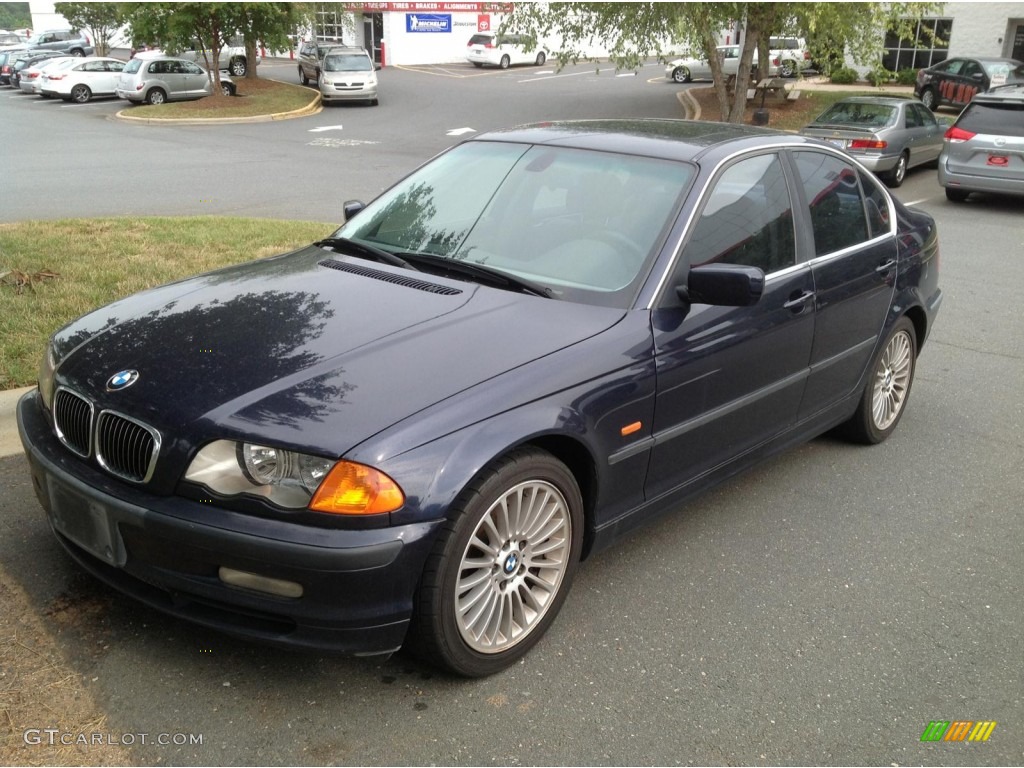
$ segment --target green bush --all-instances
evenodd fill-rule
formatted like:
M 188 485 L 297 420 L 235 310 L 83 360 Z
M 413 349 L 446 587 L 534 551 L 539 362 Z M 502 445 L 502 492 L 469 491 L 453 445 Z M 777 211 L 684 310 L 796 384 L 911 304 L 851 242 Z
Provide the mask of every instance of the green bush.
M 833 84 L 844 85 L 854 84 L 859 78 L 858 72 L 854 68 L 844 67 L 832 71 L 830 79 Z
M 896 74 L 896 80 L 899 85 L 914 85 L 916 82 L 917 70 L 912 68 L 900 70 Z
M 866 77 L 869 82 L 874 86 L 878 87 L 888 83 L 894 78 L 894 73 L 879 65 L 868 73 Z

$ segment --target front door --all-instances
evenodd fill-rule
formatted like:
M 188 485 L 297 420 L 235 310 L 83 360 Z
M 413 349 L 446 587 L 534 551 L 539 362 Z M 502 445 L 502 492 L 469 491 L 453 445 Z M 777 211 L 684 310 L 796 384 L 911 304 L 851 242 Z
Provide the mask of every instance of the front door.
M 751 307 L 679 306 L 671 293 L 652 315 L 657 372 L 657 395 L 654 422 L 654 440 L 646 490 L 648 498 L 660 496 L 693 481 L 766 442 L 795 422 L 806 380 L 814 328 L 813 281 L 810 268 L 797 262 L 792 198 L 784 165 L 776 152 L 737 161 L 722 172 L 714 182 L 681 255 L 675 282 L 684 282 L 689 268 L 713 262 L 761 267 L 767 278 L 761 299 Z

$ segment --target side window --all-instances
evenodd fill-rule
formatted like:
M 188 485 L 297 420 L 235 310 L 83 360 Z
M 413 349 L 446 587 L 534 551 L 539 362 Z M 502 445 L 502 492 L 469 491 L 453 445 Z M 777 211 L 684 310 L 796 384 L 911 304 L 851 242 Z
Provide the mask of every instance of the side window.
M 856 245 L 867 240 L 871 237 L 857 173 L 852 166 L 835 156 L 823 152 L 801 151 L 793 153 L 809 206 L 817 257 Z
M 948 74 L 953 75 L 959 74 L 964 64 L 964 60 L 958 59 L 954 59 L 947 62 L 942 71 Z
M 929 127 L 937 126 L 937 120 L 931 111 L 919 104 L 912 104 L 911 108 L 916 114 L 921 125 Z
M 203 70 L 197 65 L 193 63 L 189 62 L 180 62 L 181 72 L 188 74 L 203 74 Z
M 923 125 L 920 114 L 914 107 L 916 105 L 907 105 L 905 116 L 906 127 L 909 128 L 922 127 Z
M 794 227 L 790 194 L 779 157 L 773 153 L 742 160 L 731 166 L 716 180 L 685 248 L 684 260 L 690 267 L 715 262 L 759 267 L 767 274 L 793 265 L 796 261 Z
M 860 177 L 865 198 L 868 222 L 870 229 L 870 234 L 872 238 L 891 233 L 892 228 L 888 197 L 875 178 L 861 172 Z

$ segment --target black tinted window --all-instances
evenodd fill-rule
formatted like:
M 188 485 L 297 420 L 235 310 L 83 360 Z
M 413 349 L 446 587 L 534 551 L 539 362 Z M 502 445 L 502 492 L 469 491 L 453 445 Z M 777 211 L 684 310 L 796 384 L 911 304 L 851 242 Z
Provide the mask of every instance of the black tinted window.
M 1011 104 L 972 102 L 964 111 L 956 122 L 957 127 L 974 133 L 983 134 L 1020 137 L 1024 136 L 1024 107 L 1021 103 Z
M 800 151 L 794 155 L 809 206 L 815 245 L 815 255 L 820 256 L 856 245 L 870 238 L 865 207 L 857 174 L 853 167 L 835 156 L 821 152 Z
M 691 266 L 717 262 L 759 267 L 768 274 L 795 264 L 795 243 L 791 201 L 785 176 L 777 154 L 769 154 L 746 159 L 732 165 L 717 179 L 686 246 L 686 262 Z

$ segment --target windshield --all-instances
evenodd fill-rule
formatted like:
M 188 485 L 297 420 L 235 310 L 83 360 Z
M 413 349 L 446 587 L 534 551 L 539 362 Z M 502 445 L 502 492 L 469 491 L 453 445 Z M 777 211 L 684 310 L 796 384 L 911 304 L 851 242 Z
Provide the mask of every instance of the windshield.
M 897 110 L 894 106 L 879 104 L 852 102 L 840 102 L 835 104 L 815 120 L 816 123 L 823 123 L 831 125 L 844 125 L 864 127 L 879 127 L 887 125 L 896 120 Z
M 323 70 L 332 72 L 345 71 L 372 71 L 373 67 L 368 56 L 364 54 L 330 54 L 324 58 L 323 66 Z
M 557 147 L 481 141 L 461 145 L 425 166 L 381 196 L 335 233 L 400 255 L 422 253 L 485 266 L 548 288 L 553 297 L 607 306 L 627 307 L 643 280 L 694 171 L 690 165 L 665 160 Z

